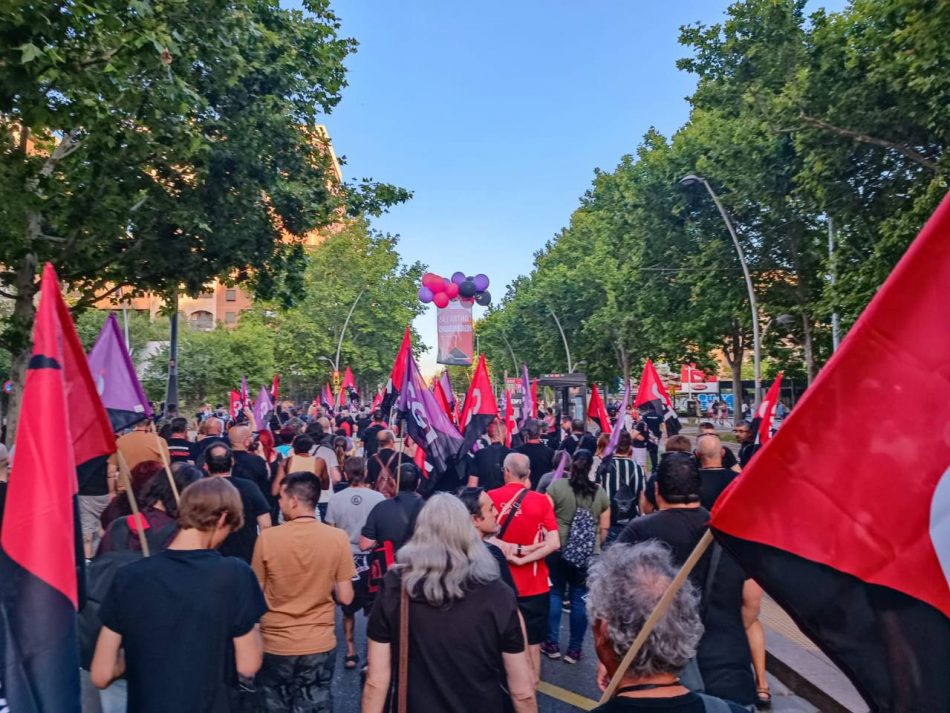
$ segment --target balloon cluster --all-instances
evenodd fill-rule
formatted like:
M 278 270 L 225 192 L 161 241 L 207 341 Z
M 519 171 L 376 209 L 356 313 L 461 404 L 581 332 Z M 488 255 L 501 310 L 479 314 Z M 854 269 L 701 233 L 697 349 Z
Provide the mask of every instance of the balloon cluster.
M 450 301 L 457 299 L 464 305 L 469 306 L 474 302 L 482 306 L 488 306 L 491 302 L 491 296 L 487 289 L 490 283 L 489 278 L 483 274 L 468 276 L 461 272 L 455 272 L 449 280 L 433 273 L 425 273 L 422 278 L 422 285 L 418 291 L 418 298 L 423 304 L 434 303 L 439 309 L 447 307 Z

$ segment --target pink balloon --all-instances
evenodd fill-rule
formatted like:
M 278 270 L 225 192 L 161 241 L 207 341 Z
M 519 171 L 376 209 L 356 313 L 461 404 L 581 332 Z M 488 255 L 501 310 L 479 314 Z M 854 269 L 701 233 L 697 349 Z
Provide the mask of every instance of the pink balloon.
M 422 277 L 421 281 L 424 286 L 428 287 L 434 291 L 436 290 L 436 286 L 441 283 L 441 278 L 433 273 L 425 273 Z
M 445 308 L 449 303 L 449 299 L 448 295 L 444 292 L 438 292 L 434 294 L 433 303 L 439 308 Z
M 459 291 L 459 285 L 451 281 L 446 288 L 445 292 L 450 299 L 454 299 L 458 297 Z

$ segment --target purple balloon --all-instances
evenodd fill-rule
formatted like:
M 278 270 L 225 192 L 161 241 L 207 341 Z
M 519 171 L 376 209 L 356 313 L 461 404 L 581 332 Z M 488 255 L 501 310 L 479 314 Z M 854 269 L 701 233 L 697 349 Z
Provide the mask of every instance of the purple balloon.
M 433 291 L 429 287 L 423 286 L 419 288 L 417 295 L 420 302 L 427 304 L 432 302 L 434 295 Z
M 488 288 L 490 283 L 489 278 L 483 274 L 479 274 L 475 276 L 473 281 L 478 292 L 483 292 Z
M 454 284 L 460 285 L 466 278 L 465 274 L 461 272 L 457 271 L 452 274 L 451 278 L 451 282 L 456 283 Z

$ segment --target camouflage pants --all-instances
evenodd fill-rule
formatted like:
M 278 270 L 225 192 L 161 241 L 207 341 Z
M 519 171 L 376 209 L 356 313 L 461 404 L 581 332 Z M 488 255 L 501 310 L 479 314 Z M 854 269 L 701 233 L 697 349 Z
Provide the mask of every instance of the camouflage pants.
M 335 666 L 336 654 L 335 649 L 328 652 L 310 655 L 286 656 L 265 653 L 262 667 L 255 679 L 261 698 L 262 710 L 268 713 L 332 713 L 331 682 Z

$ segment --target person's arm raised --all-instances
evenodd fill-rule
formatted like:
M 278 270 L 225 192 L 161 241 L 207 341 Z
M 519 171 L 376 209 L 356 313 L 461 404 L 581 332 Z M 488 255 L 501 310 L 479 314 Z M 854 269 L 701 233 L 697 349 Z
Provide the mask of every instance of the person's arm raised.
M 238 674 L 246 678 L 252 678 L 258 671 L 262 665 L 264 649 L 259 624 L 255 624 L 246 634 L 233 638 L 235 653 L 235 663 Z

